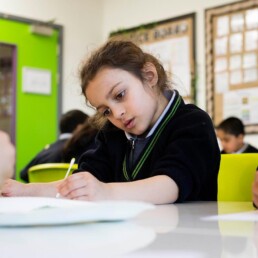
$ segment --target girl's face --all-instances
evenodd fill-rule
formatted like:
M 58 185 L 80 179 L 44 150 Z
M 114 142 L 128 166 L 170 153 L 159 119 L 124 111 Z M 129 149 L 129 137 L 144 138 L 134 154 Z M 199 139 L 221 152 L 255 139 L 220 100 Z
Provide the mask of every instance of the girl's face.
M 232 153 L 236 152 L 243 147 L 244 144 L 243 135 L 241 134 L 237 136 L 230 134 L 226 133 L 222 130 L 218 129 L 219 130 L 216 130 L 217 137 L 218 137 L 222 146 L 223 150 L 227 153 Z
M 104 116 L 117 127 L 129 133 L 136 135 L 142 135 L 148 131 L 155 123 L 167 104 L 167 101 L 163 94 L 157 94 L 156 84 L 157 80 L 157 76 L 155 72 L 149 71 L 149 80 L 144 84 L 136 77 L 132 74 L 124 70 L 115 68 L 110 68 L 103 68 L 97 73 L 95 77 L 88 85 L 85 91 L 88 100 L 97 110 L 100 113 Z

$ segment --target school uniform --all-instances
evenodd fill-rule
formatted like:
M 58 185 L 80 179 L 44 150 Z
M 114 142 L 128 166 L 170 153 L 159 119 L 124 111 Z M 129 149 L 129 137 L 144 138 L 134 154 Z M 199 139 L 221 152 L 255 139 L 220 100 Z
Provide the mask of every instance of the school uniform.
M 55 142 L 49 145 L 48 145 L 31 160 L 21 171 L 20 174 L 21 179 L 28 183 L 29 180 L 28 175 L 28 171 L 32 166 L 41 164 L 50 163 L 59 163 L 63 162 L 63 149 L 64 145 L 67 141 L 72 135 L 71 133 L 66 133 L 60 135 L 59 139 Z
M 258 149 L 251 145 L 247 143 L 245 143 L 243 147 L 239 150 L 237 152 L 233 152 L 236 154 L 247 153 L 258 153 Z M 222 149 L 221 154 L 228 154 L 223 150 Z
M 79 141 L 73 142 L 72 146 L 71 143 L 69 147 L 69 148 L 64 151 L 63 152 L 63 161 L 67 163 L 70 163 L 71 159 L 74 158 L 75 158 L 75 163 L 78 164 L 78 161 L 80 157 L 86 150 L 90 149 L 94 142 L 95 135 L 88 135 L 84 134 L 86 135 L 81 136 Z
M 130 137 L 130 135 L 108 123 L 98 134 L 95 140 L 94 148 L 84 153 L 79 160 L 79 169 L 74 172 L 89 171 L 102 182 L 125 182 L 143 179 L 158 175 L 166 175 L 172 178 L 179 188 L 179 196 L 177 202 L 191 201 L 196 200 L 217 200 L 217 178 L 220 162 L 220 152 L 212 122 L 208 114 L 194 105 L 190 104 L 186 105 L 180 96 L 177 91 L 172 91 L 169 103 L 156 123 L 145 138 Z

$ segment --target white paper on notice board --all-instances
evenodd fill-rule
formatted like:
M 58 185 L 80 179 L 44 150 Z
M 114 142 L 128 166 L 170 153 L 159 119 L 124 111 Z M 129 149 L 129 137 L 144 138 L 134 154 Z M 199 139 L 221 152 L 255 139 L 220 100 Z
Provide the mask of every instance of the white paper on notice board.
M 27 67 L 23 67 L 22 72 L 22 88 L 23 92 L 30 93 L 41 94 L 50 95 L 51 93 L 51 71 L 46 69 L 33 68 Z

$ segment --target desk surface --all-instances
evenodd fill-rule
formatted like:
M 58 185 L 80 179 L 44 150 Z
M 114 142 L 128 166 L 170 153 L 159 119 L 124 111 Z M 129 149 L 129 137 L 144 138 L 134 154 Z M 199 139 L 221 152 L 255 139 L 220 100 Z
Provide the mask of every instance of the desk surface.
M 254 211 L 251 203 L 229 203 L 203 202 L 201 203 L 193 203 L 170 205 L 160 205 L 154 210 L 145 211 L 134 219 L 127 221 L 92 223 L 88 223 L 76 225 L 56 226 L 42 227 L 0 228 L 0 257 L 2 258 L 23 256 L 36 258 L 47 257 L 74 257 L 78 258 L 99 256 L 104 257 L 112 257 L 119 255 L 130 257 L 172 257 L 195 258 L 212 257 L 216 258 L 221 257 L 245 257 L 249 258 L 258 257 L 258 227 L 254 218 L 247 221 L 233 220 L 225 220 L 220 214 L 236 213 L 250 211 L 252 215 L 258 216 L 258 211 Z M 215 215 L 212 219 L 208 219 Z

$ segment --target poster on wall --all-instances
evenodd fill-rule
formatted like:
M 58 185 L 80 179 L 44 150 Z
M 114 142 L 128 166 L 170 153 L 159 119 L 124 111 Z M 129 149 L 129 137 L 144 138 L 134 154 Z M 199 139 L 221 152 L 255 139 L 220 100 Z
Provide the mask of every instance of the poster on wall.
M 49 95 L 51 94 L 51 71 L 46 69 L 33 68 L 29 67 L 23 67 L 22 70 L 22 88 L 23 92 L 28 93 L 40 94 Z
M 206 10 L 206 82 L 207 88 L 206 92 L 207 110 L 213 119 L 215 124 L 219 124 L 222 120 L 234 115 L 244 121 L 247 133 L 258 133 L 258 117 L 257 113 L 258 107 L 258 1 L 253 0 L 243 1 L 217 7 Z
M 170 79 L 173 83 L 173 87 L 177 89 L 184 98 L 186 102 L 193 103 L 195 102 L 195 49 L 194 38 L 195 14 L 181 16 L 153 23 L 141 25 L 140 26 L 124 30 L 115 31 L 110 34 L 110 38 L 125 40 L 131 40 L 141 47 L 145 51 L 153 55 L 160 60 L 166 71 Z

